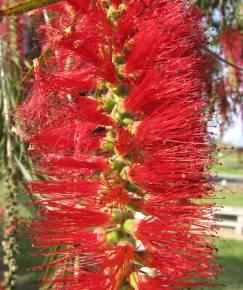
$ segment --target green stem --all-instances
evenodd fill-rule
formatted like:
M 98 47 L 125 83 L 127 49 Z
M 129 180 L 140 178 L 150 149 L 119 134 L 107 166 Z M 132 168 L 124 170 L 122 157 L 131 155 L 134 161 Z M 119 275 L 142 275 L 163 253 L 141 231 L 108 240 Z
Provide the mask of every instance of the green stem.
M 228 65 L 232 67 L 233 67 L 238 70 L 243 71 L 243 68 L 239 67 L 228 61 L 223 58 L 219 55 L 208 48 L 206 47 L 202 47 L 203 51 L 204 50 L 210 54 L 215 58 Z
M 8 16 L 20 14 L 37 9 L 49 5 L 61 2 L 64 0 L 28 0 L 26 1 L 0 10 L 0 16 Z

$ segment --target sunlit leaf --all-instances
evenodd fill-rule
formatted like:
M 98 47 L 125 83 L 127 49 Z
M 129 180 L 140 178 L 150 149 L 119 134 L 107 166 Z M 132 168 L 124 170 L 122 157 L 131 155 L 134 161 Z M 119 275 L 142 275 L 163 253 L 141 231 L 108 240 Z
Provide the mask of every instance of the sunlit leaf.
M 0 10 L 0 15 L 5 16 L 15 15 L 30 11 L 43 7 L 60 2 L 64 1 L 62 0 L 30 0 L 22 3 L 17 4 Z
M 31 174 L 29 172 L 20 160 L 15 156 L 14 157 L 16 161 L 16 163 L 19 169 L 23 175 L 26 180 L 32 180 Z

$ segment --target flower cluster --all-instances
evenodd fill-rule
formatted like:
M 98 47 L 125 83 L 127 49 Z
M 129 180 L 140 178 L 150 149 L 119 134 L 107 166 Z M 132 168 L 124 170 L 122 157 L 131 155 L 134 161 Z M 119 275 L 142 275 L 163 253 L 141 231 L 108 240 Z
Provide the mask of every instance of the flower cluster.
M 208 176 L 207 166 L 212 162 L 210 157 L 211 141 L 207 131 L 207 84 L 209 69 L 207 58 L 201 51 L 206 42 L 200 14 L 196 7 L 183 0 L 161 0 L 87 1 L 69 0 L 49 7 L 52 14 L 51 21 L 38 28 L 43 40 L 42 56 L 34 62 L 34 82 L 31 93 L 18 111 L 25 130 L 26 139 L 30 144 L 29 152 L 35 164 L 36 173 L 45 176 L 45 180 L 37 180 L 26 184 L 37 206 L 39 218 L 34 220 L 29 230 L 33 237 L 35 247 L 41 250 L 40 254 L 54 256 L 51 260 L 39 268 L 49 267 L 54 269 L 53 274 L 46 283 L 51 283 L 54 289 L 108 289 L 179 289 L 214 284 L 207 281 L 213 279 L 219 267 L 214 261 L 214 248 L 210 243 L 212 232 L 212 205 L 205 200 L 213 191 Z M 45 248 L 52 248 L 47 254 Z
M 222 34 L 220 38 L 220 42 L 222 49 L 223 54 L 226 60 L 227 60 L 237 67 L 239 68 L 231 67 L 230 66 L 227 76 L 225 76 L 225 89 L 228 95 L 232 97 L 236 92 L 235 102 L 240 103 L 240 96 L 242 93 L 243 88 L 242 87 L 242 70 L 241 70 L 243 63 L 241 55 L 242 55 L 241 51 L 242 35 L 239 29 L 230 28 L 225 30 Z

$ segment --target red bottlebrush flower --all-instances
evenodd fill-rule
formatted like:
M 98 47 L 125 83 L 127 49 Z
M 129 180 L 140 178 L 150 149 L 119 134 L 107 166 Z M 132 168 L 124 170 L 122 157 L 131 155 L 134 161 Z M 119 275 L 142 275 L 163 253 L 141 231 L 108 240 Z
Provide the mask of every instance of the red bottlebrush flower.
M 218 82 L 215 90 L 217 95 L 219 104 L 219 108 L 226 122 L 230 123 L 232 121 L 231 118 L 230 112 L 236 112 L 238 107 L 242 107 L 242 101 L 241 96 L 243 92 L 243 83 L 242 70 L 240 69 L 243 65 L 242 54 L 242 34 L 240 30 L 231 28 L 225 30 L 222 34 L 220 38 L 220 42 L 224 58 L 235 66 L 226 67 L 223 72 L 223 78 Z
M 116 7 L 117 8 L 121 2 L 121 0 L 112 0 L 112 6 L 113 4 L 115 8 Z
M 69 3 L 73 5 L 75 9 L 80 10 L 84 13 L 87 12 L 90 4 L 90 1 L 88 0 L 81 1 L 77 0 L 68 0 Z
M 213 279 L 219 268 L 214 261 L 214 249 L 209 242 L 214 233 L 212 213 L 214 209 L 210 203 L 197 201 L 212 195 L 213 190 L 208 175 L 207 167 L 212 161 L 210 155 L 212 149 L 211 140 L 207 132 L 207 84 L 209 69 L 206 56 L 202 54 L 201 47 L 207 43 L 199 11 L 184 0 L 168 1 L 71 1 L 67 4 L 60 5 L 53 21 L 40 29 L 43 36 L 43 54 L 47 49 L 54 52 L 45 59 L 45 66 L 41 66 L 39 61 L 35 61 L 35 78 L 32 92 L 20 108 L 18 114 L 25 130 L 25 136 L 31 146 L 29 150 L 38 174 L 43 174 L 49 179 L 27 183 L 28 190 L 38 208 L 38 218 L 34 219 L 27 232 L 33 236 L 35 247 L 42 249 L 54 247 L 48 254 L 43 250 L 42 255 L 53 256 L 52 260 L 37 268 L 50 267 L 55 269 L 54 275 L 42 283 L 51 283 L 53 289 L 113 290 L 118 289 L 176 289 L 214 285 L 206 280 Z
M 63 200 L 63 197 L 65 197 L 65 202 L 73 206 L 77 205 L 80 200 L 87 202 L 95 202 L 96 197 L 95 193 L 103 187 L 97 182 L 90 182 L 85 180 L 81 180 L 74 182 L 67 181 L 65 180 L 61 181 L 51 180 L 46 181 L 34 181 L 27 185 L 29 191 L 33 196 L 38 195 L 42 198 L 47 198 L 54 202 L 59 202 Z M 73 193 L 75 190 L 75 196 Z
M 104 274 L 105 273 L 95 272 L 77 271 L 72 267 L 64 268 L 66 267 L 61 267 L 60 271 L 56 275 L 55 279 L 49 282 L 55 283 L 55 285 L 53 289 L 57 290 L 59 289 L 63 289 L 63 284 L 65 283 L 66 284 L 65 289 L 68 290 L 79 290 L 81 286 L 85 288 L 84 289 L 96 290 L 97 289 L 104 289 L 106 286 L 106 278 Z M 76 274 L 75 283 L 73 280 L 73 275 L 69 275 L 64 276 L 63 273 L 67 272 L 65 271 L 68 271 Z
M 95 157 L 89 157 L 85 156 L 82 158 L 75 158 L 77 157 L 58 155 L 50 154 L 45 156 L 45 157 L 41 159 L 36 161 L 37 167 L 40 172 L 46 173 L 50 176 L 55 177 L 65 178 L 67 175 L 69 178 L 73 178 L 85 175 L 90 175 L 90 174 L 104 170 L 106 167 L 106 162 L 103 158 L 99 156 Z
M 69 149 L 74 151 L 76 157 L 86 154 L 100 147 L 100 139 L 105 136 L 105 132 L 94 132 L 97 128 L 97 124 L 93 123 L 85 122 L 78 122 L 72 123 L 62 127 L 57 125 L 60 124 L 60 120 L 58 120 L 58 124 L 55 124 L 56 126 L 50 130 L 43 130 L 39 134 L 35 134 L 34 137 L 30 138 L 28 141 L 35 146 L 40 146 L 38 152 L 51 151 L 56 152 L 65 150 Z M 71 118 L 75 121 L 74 117 L 77 117 L 77 112 L 74 113 L 76 114 Z M 66 119 L 63 120 L 63 124 Z
M 242 53 L 241 47 L 242 41 L 242 34 L 239 30 L 232 28 L 230 28 L 223 32 L 221 36 L 220 41 L 222 48 L 224 56 L 224 57 L 235 65 L 240 68 L 243 66 Z M 243 85 L 242 84 L 242 74 L 240 70 L 236 68 L 236 70 L 232 68 L 232 70 L 235 70 L 235 75 L 239 86 Z

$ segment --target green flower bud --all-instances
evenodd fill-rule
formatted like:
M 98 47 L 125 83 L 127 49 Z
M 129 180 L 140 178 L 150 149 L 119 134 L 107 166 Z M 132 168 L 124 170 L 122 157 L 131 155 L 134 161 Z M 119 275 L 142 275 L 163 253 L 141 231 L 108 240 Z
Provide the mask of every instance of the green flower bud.
M 109 232 L 107 235 L 108 242 L 113 243 L 117 243 L 121 238 L 121 232 L 117 231 L 114 230 L 114 231 Z
M 138 290 L 138 283 L 140 278 L 138 273 L 137 272 L 133 272 L 130 274 L 130 278 L 129 276 L 131 286 L 135 289 Z
M 128 219 L 123 223 L 123 227 L 124 231 L 130 234 L 134 234 L 133 233 L 136 227 L 136 222 L 137 224 L 136 220 L 132 219 Z

